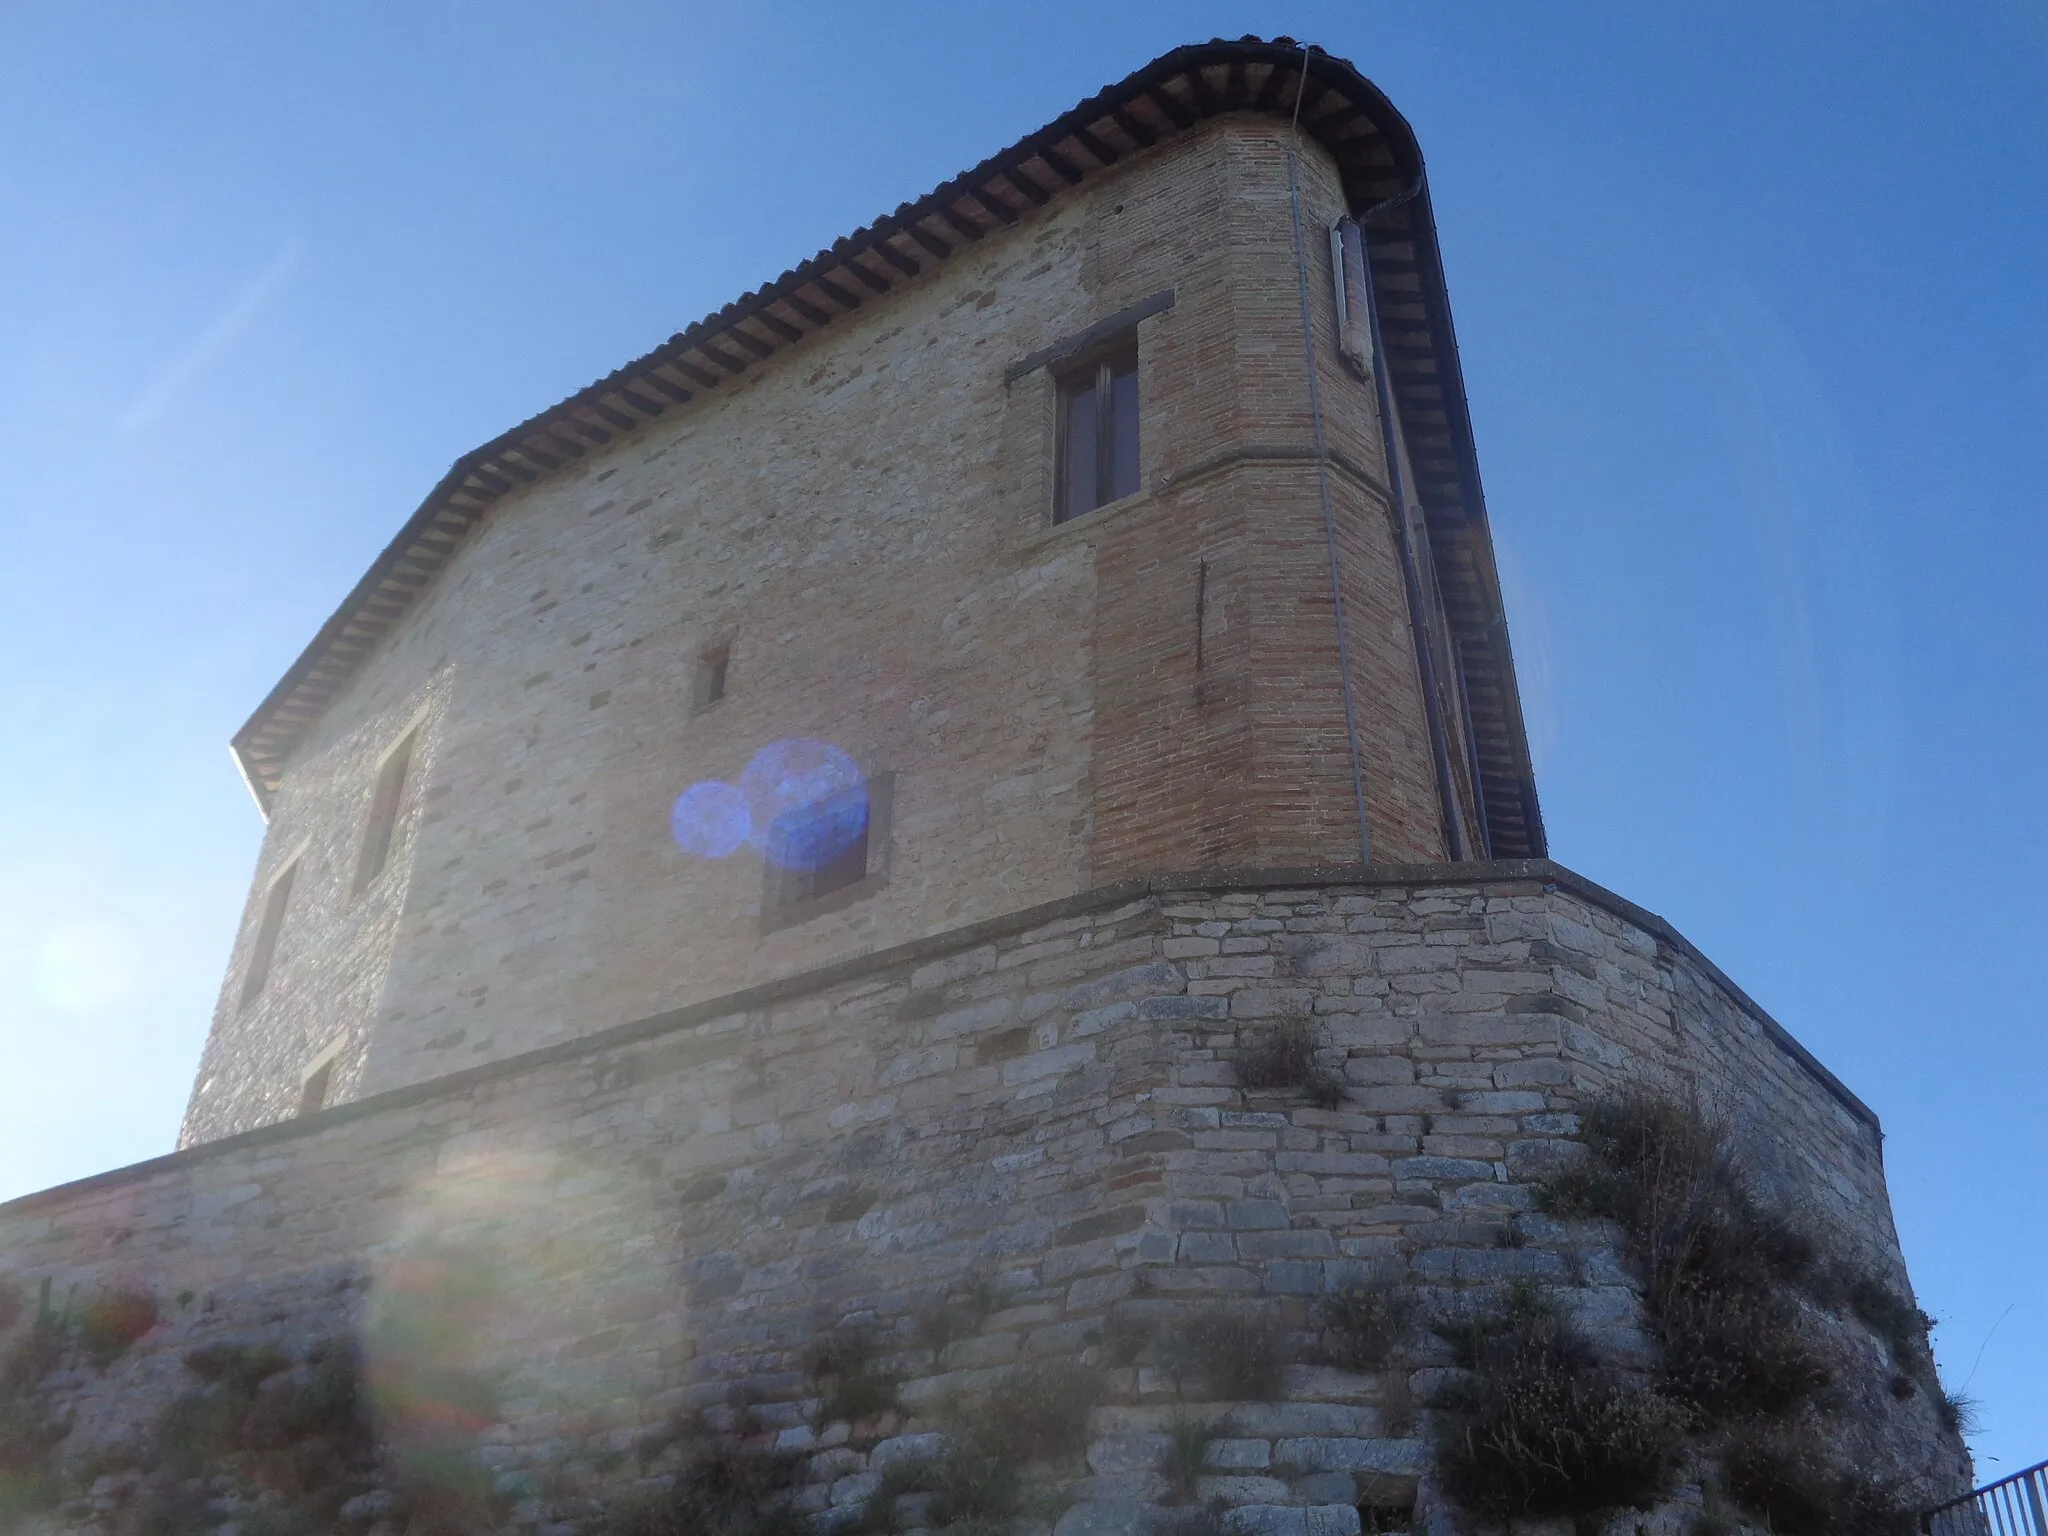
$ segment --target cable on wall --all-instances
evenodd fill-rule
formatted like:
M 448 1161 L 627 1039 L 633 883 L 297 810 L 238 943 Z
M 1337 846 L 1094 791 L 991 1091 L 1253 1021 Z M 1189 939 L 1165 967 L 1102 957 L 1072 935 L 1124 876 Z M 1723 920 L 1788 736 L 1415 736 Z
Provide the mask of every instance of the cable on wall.
M 1305 44 L 1287 151 L 1287 163 L 1293 248 L 1297 270 L 1318 487 L 1334 614 L 1345 724 L 1362 864 L 1373 862 L 1352 674 L 1349 659 L 1348 633 L 1328 468 L 1328 451 L 1324 424 L 1302 220 L 1298 165 L 1299 119 L 1308 80 L 1310 48 Z

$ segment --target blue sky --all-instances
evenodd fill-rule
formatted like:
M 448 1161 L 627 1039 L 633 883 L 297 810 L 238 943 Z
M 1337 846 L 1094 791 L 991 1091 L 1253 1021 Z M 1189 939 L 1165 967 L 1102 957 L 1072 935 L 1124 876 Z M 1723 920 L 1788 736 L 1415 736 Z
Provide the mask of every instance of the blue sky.
M 1983 1401 L 1979 1467 L 1988 1477 L 2048 1456 L 2048 1247 L 2041 829 L 2031 820 L 2048 746 L 2048 493 L 2048 4 L 1280 4 L 1137 0 L 1091 12 L 1032 4 L 235 4 L 6 0 L 0 8 L 0 1030 L 0 1197 L 157 1153 L 171 1145 L 261 831 L 223 744 L 451 459 L 1182 41 L 1249 32 L 1306 36 L 1357 62 L 1411 118 L 1428 159 L 1555 856 L 1674 921 L 1881 1112 L 1900 1231 L 1950 1379 Z

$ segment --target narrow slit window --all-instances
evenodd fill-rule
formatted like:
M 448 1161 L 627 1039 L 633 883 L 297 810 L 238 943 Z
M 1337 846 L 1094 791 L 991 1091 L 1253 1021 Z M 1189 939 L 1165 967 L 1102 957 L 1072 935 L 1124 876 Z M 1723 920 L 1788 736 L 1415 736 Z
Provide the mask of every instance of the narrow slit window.
M 693 712 L 701 712 L 718 703 L 726 696 L 731 658 L 731 647 L 729 643 L 722 643 L 699 653 L 693 688 Z
M 1056 521 L 1065 521 L 1135 493 L 1139 488 L 1139 403 L 1136 341 L 1128 340 L 1062 377 L 1059 383 L 1059 467 Z
M 321 1064 L 307 1076 L 303 1084 L 298 1113 L 304 1115 L 315 1113 L 326 1107 L 335 1063 L 331 1058 Z
M 410 731 L 386 757 L 378 772 L 360 856 L 354 889 L 358 894 L 365 890 L 382 874 L 388 863 L 394 839 L 417 733 Z
M 263 991 L 272 967 L 276 947 L 285 918 L 296 873 L 295 862 L 275 878 L 268 889 L 243 979 L 240 1007 L 246 1009 Z

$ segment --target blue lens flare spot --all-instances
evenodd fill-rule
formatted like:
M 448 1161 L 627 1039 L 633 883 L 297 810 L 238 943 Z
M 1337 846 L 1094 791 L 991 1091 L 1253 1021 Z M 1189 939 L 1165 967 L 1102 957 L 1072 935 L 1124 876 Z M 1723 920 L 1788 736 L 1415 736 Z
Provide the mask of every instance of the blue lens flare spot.
M 765 837 L 764 853 L 768 860 L 781 868 L 810 872 L 822 871 L 864 842 L 868 825 L 868 798 L 864 785 L 783 813 L 772 822 Z
M 686 852 L 703 857 L 721 859 L 731 855 L 750 840 L 752 825 L 746 796 L 738 786 L 716 781 L 706 781 L 693 784 L 677 798 L 671 813 L 671 832 L 678 846 Z
M 866 836 L 868 811 L 866 785 L 849 754 L 826 742 L 798 738 L 775 742 L 759 750 L 739 780 L 753 839 L 771 862 L 788 869 L 817 870 L 843 855 Z

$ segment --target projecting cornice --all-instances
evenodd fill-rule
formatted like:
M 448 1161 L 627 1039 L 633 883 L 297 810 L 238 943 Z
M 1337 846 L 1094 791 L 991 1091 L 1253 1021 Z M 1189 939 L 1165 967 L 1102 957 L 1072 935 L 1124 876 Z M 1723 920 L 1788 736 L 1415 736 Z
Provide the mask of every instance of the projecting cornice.
M 268 806 L 298 740 L 497 502 L 757 368 L 781 352 L 1014 224 L 1116 164 L 1227 113 L 1250 112 L 1294 119 L 1335 158 L 1351 210 L 1360 216 L 1406 193 L 1415 194 L 1367 220 L 1368 251 L 1381 304 L 1389 378 L 1400 406 L 1445 600 L 1471 700 L 1489 844 L 1496 857 L 1540 857 L 1544 845 L 1435 231 L 1414 134 L 1384 96 L 1349 64 L 1290 41 L 1246 39 L 1177 48 L 1027 137 L 683 330 L 649 353 L 460 458 L 433 490 L 235 737 L 232 748 L 260 804 Z

